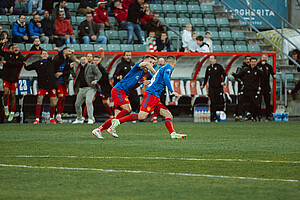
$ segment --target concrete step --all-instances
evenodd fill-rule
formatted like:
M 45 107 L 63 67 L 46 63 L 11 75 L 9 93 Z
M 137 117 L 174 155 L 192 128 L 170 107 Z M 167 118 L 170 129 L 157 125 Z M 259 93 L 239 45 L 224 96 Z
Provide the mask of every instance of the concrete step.
M 199 0 L 200 5 L 201 4 L 214 5 L 215 5 L 215 0 Z
M 284 58 L 277 58 L 276 61 L 277 65 L 288 65 L 289 62 L 288 59 Z
M 273 50 L 272 45 L 268 45 L 264 44 L 263 45 L 259 44 L 259 45 L 261 49 L 261 51 L 266 52 L 272 52 Z
M 255 38 L 252 37 L 248 38 L 250 37 L 246 37 L 247 43 L 249 45 L 264 45 L 264 39 L 260 38 L 259 38 L 253 37 Z
M 231 31 L 248 31 L 248 26 L 246 25 L 230 25 L 231 27 Z
M 225 12 L 215 12 L 215 17 L 218 18 L 228 18 L 228 19 L 233 17 L 233 16 L 232 12 L 227 12 L 223 11 Z
M 281 66 L 277 66 L 277 71 L 284 73 L 293 72 L 297 72 L 297 67 L 294 65 L 279 65 Z
M 292 99 L 292 95 L 288 95 L 288 102 L 286 110 L 289 114 L 289 116 L 293 117 L 298 116 L 296 117 L 300 116 L 300 96 L 298 92 L 296 95 L 296 99 L 294 100 Z
M 223 5 L 213 5 L 213 11 L 216 12 L 225 12 L 225 6 Z
M 228 20 L 230 25 L 240 25 L 240 19 L 234 18 L 229 18 Z
M 256 38 L 256 33 L 254 32 L 252 32 L 248 30 L 244 32 L 245 37 L 248 38 Z

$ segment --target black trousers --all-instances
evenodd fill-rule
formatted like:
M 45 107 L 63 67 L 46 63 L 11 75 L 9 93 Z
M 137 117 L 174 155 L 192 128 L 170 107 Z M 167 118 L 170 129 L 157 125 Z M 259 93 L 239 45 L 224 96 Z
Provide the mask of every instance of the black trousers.
M 259 111 L 259 96 L 258 91 L 254 90 L 245 90 L 243 97 L 244 106 L 244 110 L 246 110 L 250 111 L 250 112 L 254 118 L 256 117 Z M 250 104 L 249 108 L 247 107 L 246 107 L 248 103 Z
M 4 119 L 4 110 L 3 105 L 4 107 L 2 99 L 3 95 L 3 91 L 0 91 L 0 123 L 3 123 Z
M 266 105 L 266 117 L 269 117 L 270 116 L 272 112 L 271 97 L 271 92 L 270 88 L 266 87 L 268 88 L 262 88 L 261 92 L 260 90 L 259 101 L 259 111 L 258 115 L 261 116 L 261 108 L 262 100 L 263 98 Z
M 223 87 L 218 87 L 220 88 L 209 88 L 209 97 L 211 102 L 210 107 L 211 117 L 211 121 L 214 121 L 216 118 L 216 111 L 224 111 L 224 102 Z
M 136 90 L 132 90 L 134 91 L 131 91 L 128 97 L 129 100 L 132 108 L 132 112 L 133 110 L 134 112 L 139 110 L 140 104 L 140 100 L 138 94 Z

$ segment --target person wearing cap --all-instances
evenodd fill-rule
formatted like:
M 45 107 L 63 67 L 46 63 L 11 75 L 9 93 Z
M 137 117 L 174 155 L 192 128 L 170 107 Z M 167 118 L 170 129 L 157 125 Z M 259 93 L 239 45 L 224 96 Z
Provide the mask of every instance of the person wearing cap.
M 95 8 L 97 8 L 97 2 L 99 1 L 95 0 L 81 0 L 80 5 L 79 5 L 77 13 L 80 14 L 86 15 L 87 13 L 94 12 Z
M 210 31 L 206 31 L 205 33 L 205 37 L 203 41 L 205 43 L 209 46 L 210 52 L 213 52 L 213 42 L 210 38 L 212 34 Z
M 105 8 L 107 2 L 103 0 L 99 0 L 98 5 L 99 3 L 99 7 L 94 10 L 94 19 L 93 19 L 95 23 L 96 23 L 100 30 L 104 30 L 105 27 L 110 28 L 108 29 L 112 30 L 114 29 L 113 25 L 109 23 L 108 12 Z

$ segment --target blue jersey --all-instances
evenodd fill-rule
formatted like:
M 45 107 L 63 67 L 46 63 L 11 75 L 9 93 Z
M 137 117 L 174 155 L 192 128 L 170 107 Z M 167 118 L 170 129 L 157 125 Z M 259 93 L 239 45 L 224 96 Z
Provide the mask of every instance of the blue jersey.
M 170 81 L 170 77 L 173 71 L 173 67 L 169 64 L 166 64 L 166 65 L 159 69 L 156 73 L 152 78 L 150 83 L 148 87 L 145 91 L 159 98 L 160 98 L 161 93 L 164 89 L 166 85 L 171 93 L 173 92 Z
M 123 79 L 114 86 L 114 88 L 118 89 L 122 89 L 126 94 L 130 94 L 129 93 L 136 85 L 141 79 L 142 78 L 144 73 L 143 74 L 143 69 L 142 69 L 139 67 L 140 63 L 138 63 L 133 66 L 133 67 Z
M 57 71 L 58 72 L 63 72 L 64 69 L 66 65 L 66 61 L 64 61 L 61 65 Z M 57 82 L 59 83 L 63 83 L 63 76 L 59 76 L 61 77 L 57 78 Z

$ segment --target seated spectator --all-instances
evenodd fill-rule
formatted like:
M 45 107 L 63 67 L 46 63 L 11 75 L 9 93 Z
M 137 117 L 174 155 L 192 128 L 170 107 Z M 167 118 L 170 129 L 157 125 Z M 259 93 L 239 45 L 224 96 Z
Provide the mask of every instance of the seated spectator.
M 194 31 L 192 34 L 192 40 L 190 40 L 187 42 L 187 46 L 183 46 L 185 50 L 185 52 L 196 52 L 198 47 L 197 40 L 196 41 L 197 35 L 196 31 L 195 33 Z
M 161 35 L 161 32 L 165 31 L 163 26 L 163 22 L 159 20 L 159 14 L 158 12 L 154 12 L 152 16 L 151 20 L 148 21 L 146 25 L 146 29 L 148 36 L 149 34 L 149 32 L 154 31 L 156 35 Z
M 2 25 L 0 25 L 0 35 L 2 33 L 3 29 Z
M 38 51 L 45 50 L 39 46 L 41 43 L 39 38 L 35 38 L 33 44 L 33 45 L 30 50 L 31 51 Z
M 109 23 L 108 13 L 106 9 L 105 10 L 106 3 L 107 2 L 103 0 L 99 0 L 99 7 L 95 9 L 94 13 L 94 17 L 93 19 L 95 23 L 96 23 L 100 30 L 104 30 L 105 27 L 110 28 L 108 29 L 112 30 L 114 29 L 112 24 Z
M 192 31 L 192 25 L 188 23 L 183 31 L 182 36 L 182 43 L 183 43 L 182 47 L 186 47 L 187 46 L 187 42 L 191 40 L 192 40 L 192 34 L 191 29 Z
M 56 47 L 59 47 L 63 45 L 64 44 L 64 40 L 63 40 L 58 37 L 54 27 L 54 22 L 50 20 L 49 13 L 50 12 L 46 10 L 43 14 L 44 19 L 41 22 L 43 31 L 45 34 L 49 39 L 49 43 L 54 44 L 52 43 L 56 44 Z
M 123 8 L 121 3 L 120 1 L 116 1 L 114 5 L 115 6 L 114 15 L 117 20 L 119 24 L 119 28 L 122 29 L 127 29 L 127 23 L 126 21 L 128 10 Z
M 99 36 L 99 28 L 93 21 L 93 17 L 92 13 L 87 13 L 86 16 L 86 20 L 80 23 L 79 28 L 79 34 L 81 42 L 83 41 L 84 44 L 88 44 L 91 42 L 89 41 L 97 42 L 102 44 L 106 44 L 107 42 L 107 38 L 104 36 Z
M 144 17 L 140 19 L 141 27 L 142 30 L 146 30 L 146 26 L 147 22 L 151 20 L 152 17 L 151 14 L 149 7 L 149 4 L 148 3 L 144 3 L 143 8 L 145 9 L 145 13 Z
M 156 43 L 158 52 L 170 52 L 171 50 L 170 45 L 170 41 L 169 43 L 168 37 L 166 32 L 162 32 L 161 36 L 157 38 L 156 39 Z
M 15 0 L 1 0 L 0 3 L 0 15 L 4 15 L 9 14 L 19 15 L 23 13 L 22 12 L 20 9 L 16 9 L 14 8 L 15 6 Z
M 129 5 L 136 0 L 123 0 L 122 3 L 123 8 L 128 10 L 129 9 Z
M 300 61 L 298 53 L 295 51 L 293 51 L 291 55 L 292 59 L 295 61 L 300 64 Z M 295 65 L 294 62 L 293 63 L 290 59 L 289 61 L 289 65 Z
M 18 20 L 13 24 L 12 33 L 13 39 L 11 40 L 15 43 L 19 43 L 24 42 L 31 43 L 32 41 L 32 39 L 28 37 L 27 30 L 27 26 L 25 22 L 25 17 L 24 15 L 20 15 Z
M 8 46 L 11 42 L 10 38 L 9 40 L 8 32 L 6 31 L 1 31 L 0 36 L 0 40 L 2 44 L 2 48 L 8 49 Z
M 37 14 L 35 14 L 33 18 L 34 19 L 31 19 L 28 25 L 28 29 L 31 37 L 33 39 L 38 37 L 39 39 L 40 37 L 41 42 L 46 43 L 44 44 L 48 44 L 49 43 L 49 39 L 45 34 L 43 31 L 42 26 L 39 20 L 40 16 Z
M 43 0 L 26 0 L 25 2 L 25 6 L 23 7 L 23 11 L 29 15 L 33 15 L 37 14 L 42 15 L 44 11 L 42 8 Z
M 97 8 L 97 6 L 98 0 L 81 0 L 77 13 L 80 14 L 86 15 L 88 13 L 94 12 L 95 8 Z
M 67 8 L 66 7 L 66 0 L 59 0 L 59 3 L 53 8 L 52 15 L 52 21 L 54 21 L 59 18 L 58 14 L 60 13 L 58 12 L 63 12 L 64 14 L 64 18 L 68 19 L 66 20 L 71 20 L 71 17 L 69 13 L 69 9 Z
M 211 36 L 211 32 L 210 31 L 206 31 L 205 33 L 205 37 L 203 41 L 205 43 L 209 45 L 210 52 L 213 52 L 213 42 L 210 38 Z
M 196 38 L 198 46 L 196 51 L 201 53 L 202 52 L 210 52 L 208 44 L 204 43 L 203 40 L 204 40 L 203 36 L 199 36 Z
M 153 31 L 149 33 L 149 36 L 146 40 L 146 51 L 149 52 L 157 52 L 157 47 L 156 43 L 155 32 Z
M 133 33 L 134 32 L 138 38 L 138 39 L 141 44 L 145 44 L 145 40 L 139 23 L 141 18 L 144 17 L 145 13 L 145 8 L 142 8 L 142 4 L 144 3 L 144 0 L 137 0 L 133 2 L 129 5 L 127 19 L 128 37 L 127 44 L 131 44 L 132 43 Z
M 68 44 L 73 43 L 71 44 L 76 44 L 76 41 L 74 32 L 70 22 L 64 17 L 64 12 L 60 11 L 62 12 L 59 12 L 59 18 L 55 20 L 54 25 L 55 25 L 55 29 L 57 34 L 60 38 L 64 39 L 65 43 Z

